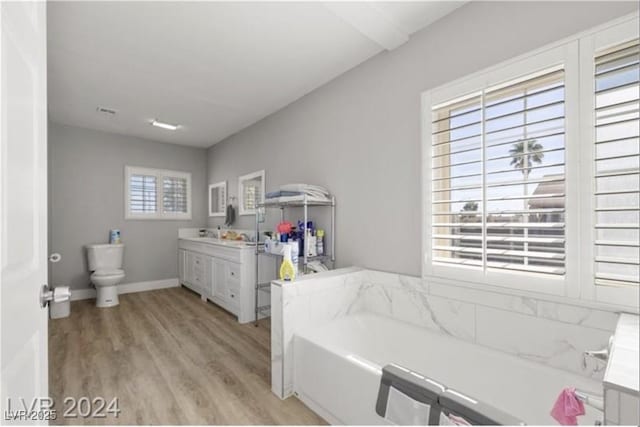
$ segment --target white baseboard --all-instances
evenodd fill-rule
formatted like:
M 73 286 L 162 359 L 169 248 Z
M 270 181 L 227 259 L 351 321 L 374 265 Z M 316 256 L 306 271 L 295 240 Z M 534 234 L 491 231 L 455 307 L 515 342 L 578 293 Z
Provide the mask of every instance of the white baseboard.
M 89 299 L 95 299 L 96 297 L 96 290 L 93 288 L 86 288 L 84 289 L 72 289 L 71 292 L 71 301 Z
M 180 286 L 178 278 L 170 278 L 172 279 L 167 279 L 139 282 L 129 283 L 118 285 L 118 294 L 120 295 L 130 293 L 149 291 Z M 93 288 L 88 288 L 84 289 L 77 289 L 71 290 L 71 301 L 87 299 L 92 299 L 96 297 L 96 290 Z

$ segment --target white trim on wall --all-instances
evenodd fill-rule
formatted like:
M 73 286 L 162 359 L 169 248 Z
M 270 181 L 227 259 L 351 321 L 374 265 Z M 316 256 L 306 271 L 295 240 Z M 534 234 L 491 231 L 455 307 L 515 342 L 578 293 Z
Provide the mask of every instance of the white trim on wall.
M 180 286 L 178 278 L 172 278 L 170 279 L 165 279 L 150 281 L 137 282 L 118 285 L 118 294 L 121 295 L 131 293 L 142 292 L 162 289 L 176 287 Z M 96 292 L 95 288 L 87 288 L 83 289 L 71 289 L 71 301 L 88 299 L 92 299 L 96 297 Z

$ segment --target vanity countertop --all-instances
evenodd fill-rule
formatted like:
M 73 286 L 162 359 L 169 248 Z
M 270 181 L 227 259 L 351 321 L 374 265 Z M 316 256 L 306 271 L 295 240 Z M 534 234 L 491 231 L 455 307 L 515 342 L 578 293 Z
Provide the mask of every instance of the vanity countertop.
M 616 330 L 615 337 L 611 351 L 608 367 L 604 379 L 605 384 L 613 388 L 635 395 L 639 395 L 639 315 L 621 313 Z
M 249 248 L 255 248 L 255 243 L 251 242 L 243 241 L 230 240 L 220 239 L 208 237 L 181 237 L 180 240 L 184 240 L 193 242 L 219 246 L 230 248 L 242 249 Z

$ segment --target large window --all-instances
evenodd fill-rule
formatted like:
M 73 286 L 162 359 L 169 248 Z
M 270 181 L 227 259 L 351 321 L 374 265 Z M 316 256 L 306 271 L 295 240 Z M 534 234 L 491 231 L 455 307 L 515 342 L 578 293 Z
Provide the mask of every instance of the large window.
M 125 202 L 126 210 L 125 215 L 126 219 L 167 219 L 186 220 L 191 219 L 191 174 L 183 172 L 126 166 L 125 171 Z
M 470 77 L 425 93 L 425 225 L 425 274 L 434 278 L 455 279 L 485 286 L 497 286 L 632 306 L 638 304 L 640 193 L 639 159 L 640 155 L 638 18 L 634 17 L 583 35 Z
M 433 108 L 432 135 L 432 252 L 434 262 L 461 264 L 478 268 L 507 269 L 558 275 L 564 274 L 565 254 L 564 216 L 565 196 L 564 152 L 565 148 L 564 70 L 557 69 L 545 71 L 516 82 L 494 88 L 489 87 L 473 97 Z

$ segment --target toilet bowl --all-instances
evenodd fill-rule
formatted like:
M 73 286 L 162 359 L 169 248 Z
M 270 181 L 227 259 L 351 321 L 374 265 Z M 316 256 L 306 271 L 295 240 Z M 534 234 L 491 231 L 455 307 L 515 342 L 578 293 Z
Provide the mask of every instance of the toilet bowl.
M 96 288 L 97 293 L 96 300 L 96 307 L 111 307 L 119 304 L 117 285 L 121 283 L 125 276 L 124 271 L 120 269 L 114 270 L 98 270 L 91 274 L 90 279 Z
M 120 244 L 100 244 L 96 245 L 87 245 L 87 252 L 89 264 L 89 268 L 92 272 L 90 277 L 91 283 L 96 287 L 96 306 L 102 308 L 115 306 L 119 304 L 118 293 L 118 286 L 123 280 L 125 276 L 125 272 L 121 269 L 123 257 L 124 245 Z

